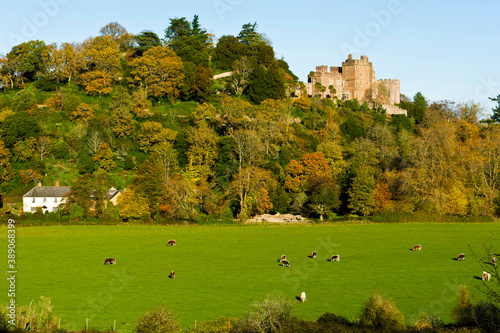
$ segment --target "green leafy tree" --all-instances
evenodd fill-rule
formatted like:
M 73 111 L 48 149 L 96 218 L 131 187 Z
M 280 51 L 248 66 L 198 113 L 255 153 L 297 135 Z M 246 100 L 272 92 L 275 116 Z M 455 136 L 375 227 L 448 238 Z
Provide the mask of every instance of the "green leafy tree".
M 144 30 L 139 34 L 134 36 L 134 45 L 135 55 L 139 57 L 143 55 L 149 49 L 154 47 L 161 46 L 162 44 L 161 40 L 156 33 L 148 30 Z
M 41 130 L 36 121 L 35 118 L 26 112 L 17 112 L 13 114 L 6 117 L 2 124 L 1 129 L 1 138 L 4 142 L 7 148 L 13 148 L 16 143 L 22 141 L 27 138 L 32 137 L 37 138 L 41 132 Z
M 32 90 L 24 89 L 15 94 L 12 100 L 12 108 L 16 111 L 27 111 L 36 107 L 36 100 L 35 95 Z
M 209 102 L 211 97 L 212 88 L 213 80 L 213 73 L 211 69 L 198 65 L 196 73 L 196 81 L 193 87 L 193 92 L 195 100 L 200 103 Z
M 162 307 L 152 312 L 148 312 L 139 319 L 136 329 L 137 333 L 178 333 L 182 332 L 181 326 L 179 324 L 177 319 L 173 316 L 171 312 L 167 310 L 163 307 Z
M 214 49 L 212 57 L 212 61 L 216 68 L 223 70 L 228 70 L 232 69 L 233 63 L 237 60 L 249 55 L 249 50 L 247 46 L 237 38 L 233 36 L 229 35 L 225 35 L 219 38 L 217 45 Z
M 499 121 L 500 123 L 500 94 L 493 98 L 488 98 L 491 100 L 495 102 L 497 102 L 497 106 L 493 108 L 492 109 L 493 113 L 491 117 L 491 120 L 498 123 Z
M 92 200 L 90 196 L 93 190 L 92 185 L 92 176 L 88 174 L 85 174 L 78 177 L 74 184 L 72 184 L 70 192 L 66 196 L 66 202 L 64 207 L 70 211 L 77 205 L 79 207 L 84 210 L 84 215 L 86 216 L 90 215 L 90 209 L 93 204 Z
M 42 54 L 46 47 L 47 47 L 43 41 L 37 40 L 33 40 L 19 44 L 13 47 L 11 51 L 7 55 L 7 61 L 5 65 L 15 79 L 14 79 L 16 87 L 25 85 L 25 81 L 30 82 L 35 80 L 40 77 L 43 70 Z
M 374 177 L 370 171 L 364 168 L 357 169 L 356 175 L 353 180 L 351 187 L 348 191 L 349 198 L 348 207 L 353 213 L 358 214 L 365 216 L 369 215 L 373 210 L 375 206 L 375 181 Z

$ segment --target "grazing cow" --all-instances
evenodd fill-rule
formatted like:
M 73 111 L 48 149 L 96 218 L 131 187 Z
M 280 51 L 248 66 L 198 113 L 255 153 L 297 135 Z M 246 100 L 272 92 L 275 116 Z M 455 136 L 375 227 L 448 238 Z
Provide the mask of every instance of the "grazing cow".
M 306 300 L 306 293 L 304 292 L 302 292 L 300 298 L 301 302 L 305 302 Z
M 176 245 L 176 241 L 174 240 L 169 240 L 167 244 L 165 245 L 168 246 L 175 246 Z
M 484 280 L 491 281 L 491 274 L 484 271 L 483 270 L 482 277 L 483 282 Z
M 459 254 L 457 259 L 458 261 L 465 260 L 465 254 L 463 253 L 461 254 Z
M 290 267 L 290 265 L 289 261 L 285 259 L 285 260 L 280 261 L 282 262 L 282 266 L 285 267 Z
M 412 250 L 415 251 L 421 251 L 422 247 L 419 243 L 418 245 L 415 245 Z
M 172 279 L 176 278 L 175 277 L 175 271 L 171 271 L 170 274 L 169 278 L 170 277 Z
M 315 252 L 317 251 L 313 251 L 311 255 L 311 258 L 316 258 L 317 253 Z
M 278 262 L 284 262 L 282 261 L 286 260 L 286 255 L 282 255 L 280 258 L 279 260 L 278 258 Z
M 493 257 L 492 260 L 493 265 L 495 265 L 496 267 L 497 262 L 495 257 Z
M 330 259 L 328 260 L 331 262 L 337 261 L 338 263 L 340 260 L 340 256 L 338 255 L 332 255 Z
M 107 258 L 106 260 L 105 258 L 104 265 L 115 265 L 116 263 L 116 259 L 114 258 Z

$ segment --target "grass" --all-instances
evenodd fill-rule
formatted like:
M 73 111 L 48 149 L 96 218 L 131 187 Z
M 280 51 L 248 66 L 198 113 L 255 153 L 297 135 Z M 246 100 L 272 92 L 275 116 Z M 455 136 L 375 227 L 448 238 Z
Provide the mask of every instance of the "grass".
M 132 331 L 141 315 L 162 305 L 174 311 L 185 328 L 194 326 L 194 322 L 217 318 L 224 315 L 243 316 L 251 303 L 280 295 L 296 303 L 295 310 L 300 318 L 315 320 L 327 311 L 353 319 L 358 318 L 363 302 L 374 292 L 393 298 L 408 324 L 422 311 L 450 322 L 451 309 L 455 304 L 459 284 L 467 284 L 473 292 L 483 284 L 476 278 L 481 272 L 478 262 L 471 255 L 468 244 L 482 254 L 482 244 L 500 232 L 499 223 L 447 224 L 392 224 L 222 227 L 154 226 L 97 226 L 31 227 L 17 228 L 17 305 L 23 305 L 42 296 L 51 297 L 55 315 L 62 317 L 62 325 L 74 329 L 83 328 L 87 317 L 91 328 L 109 329 L 116 318 L 117 331 Z M 290 268 L 281 267 L 276 260 L 285 253 L 291 264 Z M 116 257 L 117 266 L 103 266 L 106 257 Z M 331 263 L 326 260 L 333 254 L 340 254 L 340 262 Z M 307 302 L 301 303 L 296 300 L 302 291 L 307 292 Z M 463 251 L 468 259 L 459 262 L 452 259 Z M 177 247 L 165 247 L 168 239 L 177 239 Z M 1 228 L 1 244 L 6 244 L 6 228 Z M 410 251 L 414 244 L 422 244 L 422 252 Z M 177 277 L 171 281 L 167 274 L 174 269 Z M 318 252 L 317 259 L 307 258 L 313 250 Z M 9 290 L 4 278 L 0 285 L 1 290 Z M 0 300 L 3 305 L 8 301 L 5 291 Z

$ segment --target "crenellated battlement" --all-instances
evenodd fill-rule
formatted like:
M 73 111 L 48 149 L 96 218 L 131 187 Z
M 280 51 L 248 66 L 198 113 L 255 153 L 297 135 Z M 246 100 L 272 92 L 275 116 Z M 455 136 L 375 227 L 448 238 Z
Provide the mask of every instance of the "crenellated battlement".
M 367 56 L 361 55 L 359 59 L 353 59 L 353 55 L 349 54 L 347 59 L 342 64 L 342 66 L 316 66 L 316 72 L 312 72 L 308 75 L 307 92 L 308 95 L 322 98 L 353 99 L 358 99 L 359 102 L 365 101 L 375 103 L 385 102 L 389 105 L 393 105 L 400 102 L 400 79 L 376 79 L 374 70 L 372 64 Z M 387 88 L 383 90 L 384 97 L 368 92 L 378 90 L 378 84 L 383 85 Z M 387 113 L 400 113 L 401 111 L 396 108 L 390 108 Z M 318 84 L 328 89 L 318 89 Z
M 396 84 L 400 83 L 400 80 L 398 79 L 381 79 L 377 80 L 378 83 L 391 84 Z

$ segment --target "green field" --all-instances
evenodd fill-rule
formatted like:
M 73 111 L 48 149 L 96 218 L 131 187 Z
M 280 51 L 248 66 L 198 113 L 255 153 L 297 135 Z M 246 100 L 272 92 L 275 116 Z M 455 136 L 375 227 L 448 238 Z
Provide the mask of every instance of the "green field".
M 17 304 L 24 304 L 43 295 L 52 298 L 53 312 L 62 319 L 62 325 L 74 329 L 83 328 L 87 317 L 91 328 L 109 329 L 116 319 L 118 331 L 131 331 L 142 314 L 163 305 L 173 310 L 185 328 L 194 326 L 195 322 L 217 318 L 223 315 L 243 316 L 253 302 L 280 295 L 296 303 L 295 310 L 300 318 L 315 320 L 326 311 L 356 319 L 363 301 L 374 291 L 393 298 L 409 324 L 420 311 L 435 315 L 449 322 L 451 308 L 455 304 L 457 285 L 466 284 L 479 296 L 477 289 L 483 283 L 477 278 L 482 272 L 477 260 L 472 257 L 468 245 L 483 255 L 482 244 L 500 235 L 500 223 L 469 224 L 371 224 L 349 225 L 210 227 L 161 226 L 81 226 L 17 228 Z M 285 253 L 291 264 L 290 268 L 281 267 L 277 259 Z M 6 228 L 1 228 L 2 252 L 6 259 Z M 2 278 L 2 304 L 7 302 L 7 282 Z M 102 264 L 106 257 L 116 257 L 117 266 L 106 266 Z M 301 303 L 296 300 L 302 291 L 307 292 L 307 302 Z M 467 260 L 458 262 L 452 259 L 462 252 L 466 253 Z M 333 254 L 339 254 L 342 260 L 333 263 L 326 261 Z M 165 247 L 168 239 L 176 239 L 177 247 Z M 422 244 L 422 252 L 414 252 L 409 249 L 416 244 Z M 177 277 L 171 281 L 167 275 L 174 269 Z M 317 259 L 307 258 L 313 250 L 318 252 Z

